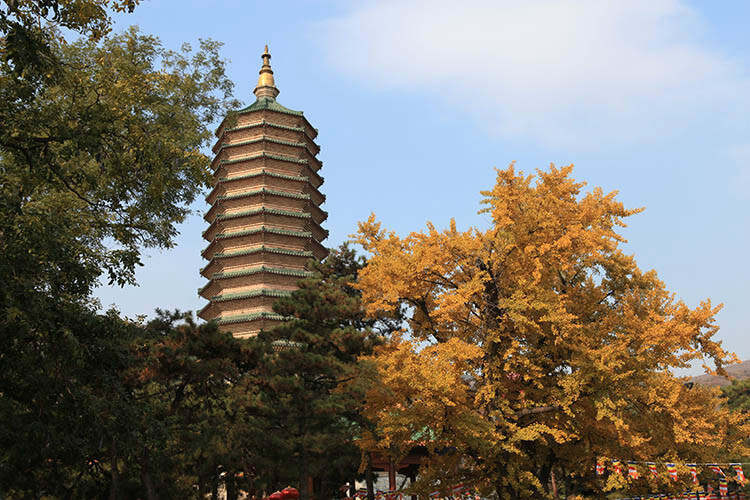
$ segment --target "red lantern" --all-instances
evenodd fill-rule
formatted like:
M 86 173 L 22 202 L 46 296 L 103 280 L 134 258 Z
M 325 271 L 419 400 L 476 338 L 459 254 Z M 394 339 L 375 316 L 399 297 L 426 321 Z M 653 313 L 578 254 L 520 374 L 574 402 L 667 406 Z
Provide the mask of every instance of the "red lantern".
M 275 492 L 269 496 L 269 500 L 283 500 L 284 498 L 283 494 L 281 492 L 277 491 Z
M 295 500 L 299 498 L 299 493 L 297 489 L 290 486 L 289 486 L 284 489 L 281 492 L 283 496 L 281 497 L 285 500 Z

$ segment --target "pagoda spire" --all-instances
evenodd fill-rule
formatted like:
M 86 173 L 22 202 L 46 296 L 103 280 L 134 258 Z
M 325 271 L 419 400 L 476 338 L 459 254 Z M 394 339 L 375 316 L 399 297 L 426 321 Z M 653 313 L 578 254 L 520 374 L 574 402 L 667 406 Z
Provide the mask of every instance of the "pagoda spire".
M 263 61 L 262 67 L 259 72 L 258 84 L 254 90 L 254 93 L 257 99 L 266 98 L 275 99 L 280 91 L 276 88 L 270 62 L 271 56 L 268 50 L 268 45 L 265 45 L 265 50 L 261 57 Z

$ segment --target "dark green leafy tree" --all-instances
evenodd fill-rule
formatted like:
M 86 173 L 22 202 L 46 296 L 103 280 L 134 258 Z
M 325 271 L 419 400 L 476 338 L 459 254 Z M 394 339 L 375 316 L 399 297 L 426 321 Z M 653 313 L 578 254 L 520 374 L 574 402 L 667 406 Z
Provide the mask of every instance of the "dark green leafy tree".
M 188 498 L 197 490 L 207 495 L 217 488 L 221 472 L 233 462 L 225 441 L 233 413 L 229 404 L 231 387 L 239 381 L 247 359 L 240 342 L 211 324 L 196 325 L 189 314 L 159 312 L 158 318 L 145 325 L 124 321 L 114 312 L 102 316 L 80 307 L 59 313 L 76 315 L 57 321 L 75 326 L 68 331 L 55 332 L 56 345 L 44 346 L 44 364 L 28 349 L 17 349 L 19 355 L 6 363 L 11 380 L 3 386 L 15 392 L 4 392 L 0 404 L 5 423 L 0 432 L 1 453 L 0 490 L 11 497 L 90 498 Z
M 750 379 L 738 380 L 736 379 L 732 381 L 731 385 L 725 386 L 721 388 L 722 394 L 726 401 L 728 407 L 733 410 L 746 412 L 750 412 Z
M 140 0 L 79 0 L 75 1 L 55 0 L 5 0 L 0 3 L 0 42 L 2 59 L 10 65 L 17 77 L 37 82 L 52 79 L 60 70 L 60 62 L 55 55 L 54 46 L 59 40 L 59 29 L 63 28 L 86 36 L 95 42 L 110 32 L 112 22 L 109 12 L 132 12 Z
M 118 375 L 128 369 L 132 362 L 127 341 L 134 336 L 134 327 L 120 320 L 115 314 L 97 315 L 85 307 L 72 304 L 55 304 L 55 308 L 43 309 L 32 325 L 23 319 L 15 321 L 16 331 L 3 331 L 0 355 L 0 418 L 4 424 L 0 428 L 0 492 L 11 498 L 38 498 L 46 495 L 52 498 L 83 497 L 82 492 L 88 490 L 101 462 L 93 462 L 110 433 L 115 431 L 113 421 L 127 418 L 130 412 Z
M 2 249 L 16 269 L 30 270 L 29 264 L 37 263 L 38 287 L 57 283 L 78 293 L 87 294 L 100 271 L 105 270 L 113 283 L 132 283 L 141 247 L 169 247 L 176 233 L 176 224 L 184 220 L 197 194 L 207 185 L 209 160 L 200 150 L 212 140 L 209 125 L 235 103 L 229 97 L 233 86 L 226 77 L 217 42 L 203 41 L 195 53 L 186 45 L 180 53 L 164 49 L 157 38 L 131 31 L 102 41 L 99 45 L 89 42 L 55 46 L 55 54 L 66 69 L 56 82 L 36 87 L 18 80 L 6 63 L 0 67 L 0 97 L 4 104 L 0 109 L 0 177 L 3 217 L 0 227 Z M 14 257 L 23 258 L 28 266 L 16 266 Z M 75 276 L 57 272 L 61 269 L 77 271 Z
M 154 387 L 179 387 L 181 378 L 141 379 L 131 376 L 152 361 L 160 334 L 112 314 L 100 315 L 89 295 L 102 274 L 115 283 L 132 283 L 142 247 L 170 247 L 190 204 L 206 185 L 208 159 L 200 150 L 211 141 L 210 122 L 234 105 L 217 42 L 206 41 L 195 51 L 186 46 L 179 53 L 166 50 L 157 39 L 132 30 L 122 35 L 66 44 L 51 36 L 44 39 L 56 68 L 53 77 L 26 78 L 8 55 L 12 43 L 7 22 L 18 22 L 19 9 L 35 9 L 44 2 L 16 2 L 2 13 L 3 55 L 0 66 L 0 216 L 0 374 L 0 493 L 14 497 L 95 498 L 110 490 L 118 498 L 153 497 L 167 484 L 184 484 L 168 474 L 188 468 L 196 423 L 221 406 L 214 402 L 199 413 L 193 398 L 177 398 L 180 404 L 169 406 L 150 391 Z M 171 457 L 163 454 L 167 435 L 183 451 Z M 84 2 L 60 2 L 63 9 L 89 5 Z M 105 7 L 110 2 L 90 2 Z
M 725 404 L 732 410 L 744 416 L 745 422 L 750 421 L 750 379 L 739 380 L 735 379 L 731 384 L 721 388 L 722 395 L 726 402 Z M 741 428 L 732 429 L 736 441 L 745 443 L 745 449 L 750 448 L 750 436 Z M 750 457 L 746 456 L 739 456 L 735 454 L 728 453 L 732 461 L 746 463 L 750 461 Z M 750 492 L 750 485 L 746 484 L 743 491 Z M 748 472 L 746 467 L 745 472 Z
M 130 476 L 130 482 L 137 485 L 148 498 L 184 498 L 194 495 L 196 486 L 200 495 L 216 494 L 220 475 L 233 464 L 226 440 L 226 433 L 234 414 L 230 399 L 230 391 L 247 369 L 245 353 L 241 342 L 227 333 L 219 331 L 214 323 L 195 325 L 191 314 L 157 312 L 159 317 L 148 324 L 134 355 L 139 361 L 124 379 L 129 393 L 137 403 L 138 417 L 122 424 L 128 432 L 124 442 L 130 446 L 123 457 L 123 471 L 137 470 L 139 477 Z M 118 471 L 113 468 L 110 472 L 112 484 Z

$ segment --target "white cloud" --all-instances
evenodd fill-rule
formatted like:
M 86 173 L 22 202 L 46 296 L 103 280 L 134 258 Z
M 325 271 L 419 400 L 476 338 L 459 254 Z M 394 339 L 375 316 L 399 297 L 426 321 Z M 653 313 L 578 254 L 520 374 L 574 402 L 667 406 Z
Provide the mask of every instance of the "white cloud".
M 746 83 L 740 64 L 701 44 L 701 18 L 679 0 L 534 0 L 454 1 L 434 0 L 383 0 L 359 5 L 342 16 L 319 25 L 315 36 L 323 44 L 331 65 L 353 77 L 378 86 L 435 94 L 450 106 L 461 106 L 483 122 L 491 132 L 553 145 L 595 147 L 603 142 L 628 144 L 671 134 L 706 118 L 706 114 L 725 120 L 737 120 L 741 109 L 747 109 Z

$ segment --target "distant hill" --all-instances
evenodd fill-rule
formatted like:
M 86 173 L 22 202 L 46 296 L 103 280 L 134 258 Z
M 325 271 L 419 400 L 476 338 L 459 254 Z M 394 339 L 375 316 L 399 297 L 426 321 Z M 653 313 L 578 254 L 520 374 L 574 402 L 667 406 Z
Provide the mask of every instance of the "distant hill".
M 708 375 L 702 375 L 691 378 L 691 380 L 698 384 L 710 386 L 723 386 L 731 384 L 731 380 L 720 376 Z M 731 376 L 738 379 L 743 379 L 750 378 L 750 360 L 747 360 L 741 363 L 729 366 L 726 369 L 727 373 Z

